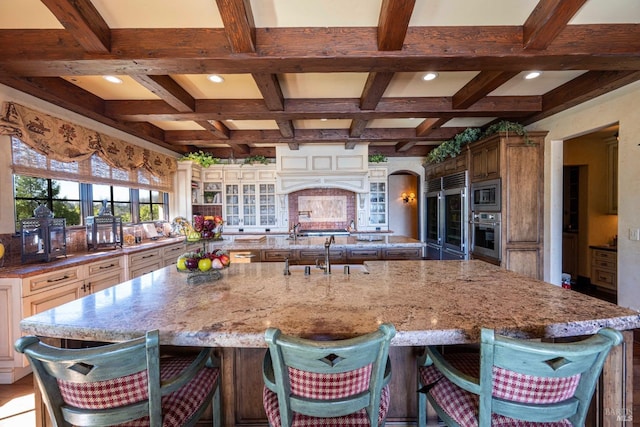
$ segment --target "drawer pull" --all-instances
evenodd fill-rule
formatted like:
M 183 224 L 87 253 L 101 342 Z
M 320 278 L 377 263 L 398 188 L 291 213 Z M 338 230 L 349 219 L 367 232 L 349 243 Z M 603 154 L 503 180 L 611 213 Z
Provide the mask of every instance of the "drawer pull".
M 70 276 L 65 275 L 61 277 L 56 279 L 49 279 L 48 278 L 47 283 L 53 283 L 57 282 L 71 278 Z
M 111 263 L 113 264 L 111 264 L 104 266 L 100 266 L 99 269 L 106 269 L 111 268 L 115 266 L 115 264 Z
M 142 259 L 150 258 L 156 256 L 152 254 L 149 255 L 143 256 L 142 255 Z

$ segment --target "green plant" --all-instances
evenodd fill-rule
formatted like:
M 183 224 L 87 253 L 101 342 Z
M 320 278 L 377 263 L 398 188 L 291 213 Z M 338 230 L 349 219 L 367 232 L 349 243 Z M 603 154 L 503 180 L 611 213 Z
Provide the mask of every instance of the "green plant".
M 214 164 L 218 164 L 222 161 L 220 159 L 215 157 L 211 153 L 205 152 L 201 151 L 195 152 L 191 152 L 184 155 L 178 160 L 181 161 L 193 161 L 197 163 L 201 166 L 206 168 Z
M 444 142 L 429 152 L 427 156 L 427 161 L 431 163 L 438 163 L 443 161 L 448 157 L 456 157 L 461 151 L 462 146 L 490 136 L 500 132 L 511 132 L 524 137 L 526 143 L 530 143 L 527 132 L 523 125 L 515 122 L 505 121 L 501 121 L 488 126 L 483 133 L 480 128 L 468 128 L 457 134 L 451 139 Z
M 481 128 L 468 128 L 457 134 L 451 139 L 444 142 L 430 151 L 427 156 L 427 160 L 432 163 L 438 163 L 443 161 L 448 157 L 456 157 L 461 151 L 462 146 L 478 140 L 482 134 Z
M 370 154 L 368 157 L 368 162 L 373 163 L 378 163 L 385 162 L 387 161 L 387 157 L 385 155 L 381 154 L 377 153 L 379 154 Z
M 516 122 L 504 121 L 500 121 L 489 126 L 483 133 L 482 138 L 488 137 L 496 133 L 501 132 L 513 132 L 520 136 L 524 137 L 526 143 L 530 143 L 527 132 L 524 126 Z
M 255 164 L 253 163 L 269 164 L 269 160 L 264 156 L 260 155 L 253 155 L 255 156 L 250 156 L 245 158 L 243 164 Z

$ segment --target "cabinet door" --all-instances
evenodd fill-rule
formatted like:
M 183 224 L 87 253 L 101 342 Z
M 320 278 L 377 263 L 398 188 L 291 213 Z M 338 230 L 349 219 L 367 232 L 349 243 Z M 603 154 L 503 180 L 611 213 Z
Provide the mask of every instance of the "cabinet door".
M 227 226 L 240 226 L 240 184 L 225 184 L 225 210 L 226 216 L 225 220 Z
M 242 196 L 241 200 L 242 204 L 242 217 L 240 222 L 245 226 L 257 226 L 257 205 L 256 184 L 242 184 Z
M 72 301 L 82 297 L 89 293 L 88 289 L 85 285 L 83 279 L 69 284 L 23 298 L 23 315 L 26 317 L 34 315 Z
M 379 226 L 386 224 L 387 220 L 386 215 L 386 207 L 387 205 L 386 200 L 387 196 L 386 189 L 386 182 L 370 182 L 370 189 L 369 199 L 370 212 L 369 219 L 370 225 Z
M 259 222 L 261 226 L 274 226 L 277 222 L 276 203 L 275 184 L 260 183 L 259 186 Z

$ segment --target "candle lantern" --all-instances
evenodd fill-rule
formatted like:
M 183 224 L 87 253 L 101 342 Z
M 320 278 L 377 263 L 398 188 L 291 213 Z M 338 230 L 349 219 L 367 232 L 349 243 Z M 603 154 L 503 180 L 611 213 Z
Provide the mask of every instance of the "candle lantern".
M 123 235 L 122 220 L 120 216 L 104 215 L 86 217 L 86 231 L 88 250 L 94 249 L 111 247 L 115 248 L 122 247 Z
M 40 204 L 34 211 L 34 217 L 21 220 L 20 225 L 22 262 L 37 261 L 43 261 L 48 262 L 59 256 L 66 256 L 66 220 L 63 218 L 55 218 L 52 212 L 44 204 Z

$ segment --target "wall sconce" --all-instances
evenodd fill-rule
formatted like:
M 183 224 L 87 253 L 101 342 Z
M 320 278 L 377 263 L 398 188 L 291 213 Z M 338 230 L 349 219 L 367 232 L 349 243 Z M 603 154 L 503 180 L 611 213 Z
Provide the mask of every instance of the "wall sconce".
M 406 203 L 413 202 L 415 199 L 415 193 L 411 192 L 411 193 L 407 195 L 406 191 L 401 194 L 401 197 L 404 203 Z

